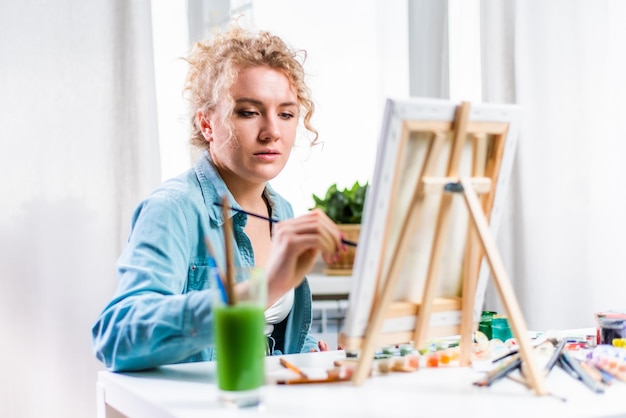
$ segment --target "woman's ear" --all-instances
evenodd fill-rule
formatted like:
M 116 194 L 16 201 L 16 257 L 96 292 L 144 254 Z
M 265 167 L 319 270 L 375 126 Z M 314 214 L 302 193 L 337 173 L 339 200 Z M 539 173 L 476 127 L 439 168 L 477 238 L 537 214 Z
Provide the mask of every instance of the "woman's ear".
M 203 136 L 207 142 L 212 142 L 212 129 L 211 122 L 209 116 L 202 111 L 200 109 L 197 113 L 197 121 Z

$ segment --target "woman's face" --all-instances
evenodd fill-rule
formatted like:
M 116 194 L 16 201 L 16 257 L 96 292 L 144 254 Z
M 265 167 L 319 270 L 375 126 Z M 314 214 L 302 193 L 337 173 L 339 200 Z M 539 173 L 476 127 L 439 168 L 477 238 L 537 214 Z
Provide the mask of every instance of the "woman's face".
M 203 129 L 206 138 L 210 143 L 209 152 L 221 175 L 230 187 L 233 181 L 240 184 L 249 183 L 264 183 L 277 176 L 287 163 L 295 138 L 298 121 L 298 105 L 296 93 L 283 73 L 265 66 L 242 69 L 230 89 L 230 93 L 234 102 L 234 107 L 231 120 L 234 138 L 230 141 L 226 127 L 220 122 L 220 104 L 216 111 L 209 115 Z

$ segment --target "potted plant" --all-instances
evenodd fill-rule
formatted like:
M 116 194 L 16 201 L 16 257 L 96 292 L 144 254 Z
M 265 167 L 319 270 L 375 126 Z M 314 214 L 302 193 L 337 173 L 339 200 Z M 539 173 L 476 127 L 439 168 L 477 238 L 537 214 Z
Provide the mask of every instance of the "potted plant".
M 366 181 L 362 186 L 357 180 L 351 188 L 339 189 L 336 183 L 330 186 L 327 190 L 325 196 L 321 198 L 313 194 L 314 208 L 318 208 L 323 210 L 329 218 L 335 222 L 343 233 L 345 239 L 355 242 L 358 242 L 363 211 L 366 195 L 369 185 Z M 337 275 L 350 275 L 351 273 L 357 248 L 349 246 L 346 252 L 340 254 L 339 260 L 329 265 L 325 272 L 326 274 Z

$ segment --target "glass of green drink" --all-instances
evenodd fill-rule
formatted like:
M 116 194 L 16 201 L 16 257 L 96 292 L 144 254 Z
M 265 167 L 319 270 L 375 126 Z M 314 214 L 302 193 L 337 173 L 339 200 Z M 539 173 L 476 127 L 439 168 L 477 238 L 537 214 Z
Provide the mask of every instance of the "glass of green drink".
M 256 407 L 261 405 L 262 401 L 261 390 L 265 380 L 264 366 L 266 345 L 264 312 L 267 298 L 266 278 L 263 270 L 259 268 L 238 268 L 235 278 L 237 282 L 247 281 L 250 286 L 246 296 L 239 296 L 235 304 L 224 303 L 223 297 L 214 304 L 214 335 L 217 354 L 217 380 L 220 403 L 225 406 L 236 407 Z M 220 277 L 214 272 L 213 276 L 216 280 Z

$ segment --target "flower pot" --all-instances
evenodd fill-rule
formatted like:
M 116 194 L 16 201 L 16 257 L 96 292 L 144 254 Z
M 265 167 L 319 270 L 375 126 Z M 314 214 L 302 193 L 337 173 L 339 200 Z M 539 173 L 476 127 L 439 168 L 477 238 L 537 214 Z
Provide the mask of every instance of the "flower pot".
M 347 252 L 340 252 L 338 260 L 331 264 L 327 263 L 327 267 L 324 271 L 325 274 L 330 275 L 351 275 L 357 248 L 351 246 L 347 246 Z M 360 224 L 338 224 L 337 226 L 344 235 L 344 239 L 355 242 L 358 242 L 361 226 Z

